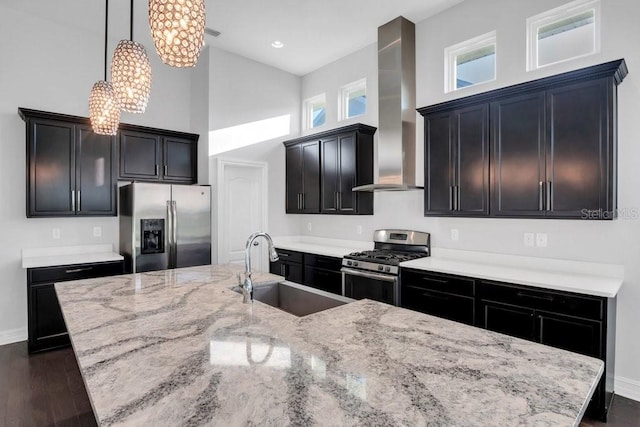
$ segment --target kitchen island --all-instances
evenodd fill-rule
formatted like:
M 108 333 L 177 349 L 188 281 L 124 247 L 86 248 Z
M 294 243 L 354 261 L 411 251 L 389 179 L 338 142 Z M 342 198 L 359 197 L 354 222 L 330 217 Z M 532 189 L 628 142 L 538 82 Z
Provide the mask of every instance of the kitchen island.
M 363 300 L 300 318 L 261 303 L 243 304 L 241 295 L 229 289 L 237 283 L 238 265 L 196 267 L 55 284 L 79 366 L 97 419 L 101 425 L 435 425 L 457 426 L 514 425 L 578 425 L 603 369 L 603 361 L 380 303 Z M 254 273 L 255 287 L 279 281 L 279 276 Z

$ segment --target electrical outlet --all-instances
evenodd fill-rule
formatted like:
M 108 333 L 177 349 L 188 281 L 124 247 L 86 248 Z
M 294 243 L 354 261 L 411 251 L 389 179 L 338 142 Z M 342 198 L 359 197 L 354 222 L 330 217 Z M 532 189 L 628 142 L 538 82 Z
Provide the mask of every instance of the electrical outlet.
M 53 228 L 52 231 L 52 238 L 55 239 L 60 239 L 61 237 L 61 233 L 60 228 Z
M 357 226 L 356 230 L 358 235 L 361 235 L 363 231 L 362 227 L 361 225 L 357 225 Z
M 97 226 L 93 227 L 93 236 L 96 237 L 101 237 L 102 235 L 102 228 L 100 226 Z
M 524 232 L 523 242 L 524 246 L 531 247 L 533 247 L 535 244 L 535 237 L 534 233 L 526 232 L 525 234 Z
M 310 221 L 307 225 L 308 232 L 309 231 L 313 230 L 312 229 L 312 224 Z
M 450 237 L 452 241 L 458 241 L 459 239 L 459 230 L 457 229 L 450 229 Z
M 547 234 L 545 233 L 536 233 L 536 246 L 539 247 L 547 247 Z

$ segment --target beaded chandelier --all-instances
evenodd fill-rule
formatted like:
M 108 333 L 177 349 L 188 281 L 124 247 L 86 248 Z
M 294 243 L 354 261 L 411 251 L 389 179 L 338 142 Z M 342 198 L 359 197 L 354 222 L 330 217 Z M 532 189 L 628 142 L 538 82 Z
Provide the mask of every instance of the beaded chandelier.
M 95 83 L 92 88 L 89 99 L 89 106 L 90 120 L 93 131 L 97 134 L 108 135 L 114 135 L 117 133 L 120 120 L 120 107 L 111 84 L 106 81 L 107 75 L 107 52 L 108 30 L 108 6 L 109 0 L 106 0 L 105 27 L 104 79 Z
M 133 113 L 142 113 L 145 111 L 149 98 L 151 86 L 151 67 L 149 58 L 143 45 L 133 41 L 133 0 L 131 0 L 130 7 L 130 40 L 121 40 L 118 44 L 113 54 L 111 68 L 111 79 L 115 92 L 118 101 L 122 110 Z
M 204 0 L 149 0 L 149 22 L 152 36 L 157 53 L 165 64 L 176 67 L 195 67 L 201 49 L 204 43 L 205 15 L 205 9 Z

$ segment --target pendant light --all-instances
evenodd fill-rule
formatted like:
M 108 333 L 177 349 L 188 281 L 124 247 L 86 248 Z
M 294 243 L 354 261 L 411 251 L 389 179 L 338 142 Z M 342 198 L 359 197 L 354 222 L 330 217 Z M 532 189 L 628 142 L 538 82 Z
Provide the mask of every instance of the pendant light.
M 104 80 L 95 83 L 91 91 L 89 99 L 89 109 L 91 125 L 95 133 L 105 135 L 113 135 L 117 134 L 120 118 L 120 107 L 115 95 L 112 85 L 106 81 L 107 77 L 107 54 L 108 32 L 108 6 L 109 0 L 106 0 L 105 27 L 104 75 Z
M 111 68 L 111 80 L 121 109 L 127 112 L 136 113 L 144 113 L 148 102 L 151 86 L 151 66 L 149 58 L 143 45 L 133 41 L 133 23 L 134 19 L 133 8 L 133 0 L 130 1 L 130 40 L 121 40 L 118 44 L 113 54 Z
M 205 18 L 205 9 L 204 0 L 149 0 L 149 22 L 152 36 L 157 53 L 165 64 L 176 67 L 195 67 L 201 49 L 204 43 Z

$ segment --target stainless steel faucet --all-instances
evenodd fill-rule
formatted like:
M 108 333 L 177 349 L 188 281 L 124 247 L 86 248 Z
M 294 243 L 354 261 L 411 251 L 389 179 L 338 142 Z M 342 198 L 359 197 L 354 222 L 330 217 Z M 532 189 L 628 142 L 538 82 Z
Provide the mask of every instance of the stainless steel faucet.
M 243 303 L 253 303 L 253 286 L 251 278 L 251 248 L 256 238 L 263 237 L 268 241 L 269 258 L 271 262 L 277 261 L 279 258 L 271 238 L 266 232 L 258 232 L 249 236 L 249 237 L 246 243 L 245 252 L 245 277 L 244 282 L 241 287 L 243 295 Z

